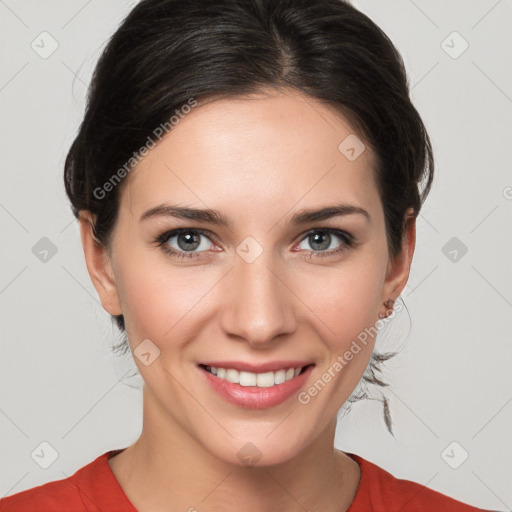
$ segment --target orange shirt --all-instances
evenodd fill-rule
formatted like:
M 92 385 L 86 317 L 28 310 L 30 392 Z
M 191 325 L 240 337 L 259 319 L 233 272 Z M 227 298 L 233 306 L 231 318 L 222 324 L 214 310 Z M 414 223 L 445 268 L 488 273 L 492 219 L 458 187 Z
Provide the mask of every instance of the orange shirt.
M 0 500 L 0 512 L 137 512 L 123 491 L 108 463 L 108 458 L 122 450 L 112 450 L 101 455 L 68 478 L 51 482 L 23 491 Z M 463 503 L 416 483 L 396 478 L 386 471 L 370 462 L 354 454 L 348 453 L 361 467 L 361 477 L 355 498 L 347 512 L 482 512 L 482 510 Z

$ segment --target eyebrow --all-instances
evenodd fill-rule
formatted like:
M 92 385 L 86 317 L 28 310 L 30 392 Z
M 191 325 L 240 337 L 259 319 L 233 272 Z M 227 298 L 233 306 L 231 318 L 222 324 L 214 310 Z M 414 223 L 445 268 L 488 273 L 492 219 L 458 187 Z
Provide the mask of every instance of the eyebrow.
M 180 207 L 166 204 L 162 204 L 145 211 L 141 216 L 139 221 L 143 221 L 151 218 L 162 216 L 210 223 L 232 229 L 232 224 L 229 219 L 222 215 L 219 211 L 211 209 L 201 209 L 185 207 Z M 318 221 L 325 220 L 335 217 L 357 214 L 364 216 L 367 221 L 371 220 L 369 213 L 362 208 L 354 205 L 344 204 L 337 204 L 318 209 L 303 210 L 293 215 L 289 223 L 293 225 L 300 225 Z

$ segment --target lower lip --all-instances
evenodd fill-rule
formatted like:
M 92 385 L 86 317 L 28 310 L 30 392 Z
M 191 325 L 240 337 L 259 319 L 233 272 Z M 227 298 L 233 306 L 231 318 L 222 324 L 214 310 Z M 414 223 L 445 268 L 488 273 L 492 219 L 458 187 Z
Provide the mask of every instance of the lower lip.
M 242 386 L 217 377 L 200 366 L 199 369 L 204 376 L 211 387 L 229 402 L 241 407 L 249 409 L 262 409 L 272 407 L 283 403 L 296 393 L 302 387 L 312 371 L 314 366 L 310 364 L 303 373 L 281 384 L 270 387 Z

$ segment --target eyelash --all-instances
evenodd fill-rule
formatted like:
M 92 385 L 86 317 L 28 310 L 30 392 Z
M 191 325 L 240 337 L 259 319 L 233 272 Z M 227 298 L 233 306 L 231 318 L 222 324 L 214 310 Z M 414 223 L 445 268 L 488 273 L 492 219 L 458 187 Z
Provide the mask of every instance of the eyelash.
M 199 258 L 201 253 L 207 251 L 192 252 L 194 251 L 179 251 L 170 247 L 167 243 L 171 237 L 185 233 L 194 233 L 202 235 L 212 241 L 211 237 L 209 232 L 198 228 L 181 228 L 165 232 L 157 237 L 154 242 L 165 252 L 173 257 L 180 259 Z M 326 251 L 316 251 L 312 250 L 311 255 L 307 258 L 324 258 L 338 254 L 355 246 L 356 242 L 352 235 L 344 231 L 330 228 L 316 228 L 306 232 L 299 243 L 316 233 L 323 233 L 339 237 L 343 242 L 342 247 L 334 250 Z

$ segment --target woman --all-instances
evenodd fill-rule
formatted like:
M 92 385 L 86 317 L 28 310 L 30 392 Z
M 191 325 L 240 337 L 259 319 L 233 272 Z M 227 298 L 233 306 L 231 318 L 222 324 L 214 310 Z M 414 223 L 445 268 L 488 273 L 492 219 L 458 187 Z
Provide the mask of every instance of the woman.
M 341 0 L 144 0 L 136 6 L 108 43 L 94 74 L 84 121 L 66 159 L 65 187 L 78 221 L 88 270 L 103 306 L 124 333 L 145 384 L 143 430 L 138 440 L 128 447 L 103 454 L 69 478 L 46 484 L 1 500 L 1 510 L 201 511 L 262 510 L 351 511 L 473 511 L 479 510 L 410 481 L 400 480 L 361 457 L 333 448 L 337 412 L 352 396 L 362 378 L 371 379 L 386 356 L 374 354 L 376 334 L 407 282 L 415 245 L 415 221 L 433 180 L 433 158 L 428 134 L 409 98 L 403 62 L 388 38 L 368 18 Z

